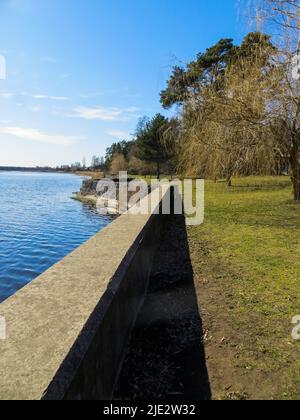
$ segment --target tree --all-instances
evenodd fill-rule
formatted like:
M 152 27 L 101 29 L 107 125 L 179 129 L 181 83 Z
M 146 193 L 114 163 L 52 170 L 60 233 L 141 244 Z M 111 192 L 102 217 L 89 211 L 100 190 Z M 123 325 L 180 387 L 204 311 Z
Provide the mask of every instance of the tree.
M 254 32 L 247 35 L 240 46 L 230 46 L 230 39 L 226 42 L 221 40 L 217 45 L 207 50 L 205 54 L 198 54 L 198 60 L 187 65 L 188 73 L 191 68 L 197 69 L 196 63 L 200 64 L 196 73 L 199 75 L 184 104 L 182 111 L 181 149 L 179 164 L 180 170 L 190 175 L 218 178 L 226 178 L 227 183 L 230 187 L 233 174 L 244 174 L 273 171 L 273 145 L 269 137 L 271 132 L 267 130 L 266 119 L 266 113 L 269 98 L 265 93 L 268 87 L 264 80 L 269 78 L 272 71 L 272 58 L 275 51 L 269 36 Z
M 124 141 L 114 143 L 108 148 L 106 150 L 106 156 L 105 158 L 107 167 L 110 167 L 113 159 L 116 154 L 123 155 L 126 161 L 127 160 L 128 160 L 130 152 L 134 144 L 134 142 L 133 141 L 129 141 L 123 140 Z
M 71 169 L 74 171 L 78 171 L 82 169 L 81 164 L 80 162 L 73 162 L 75 163 L 71 164 Z
M 184 131 L 182 125 L 182 119 L 179 117 L 174 117 L 169 120 L 166 129 L 164 132 L 162 139 L 163 144 L 168 154 L 169 158 L 166 167 L 167 165 L 168 174 L 172 174 L 177 173 L 178 164 L 180 160 L 182 153 L 182 149 L 183 145 L 182 143 L 183 135 Z
M 136 156 L 137 158 L 147 162 L 152 162 L 156 164 L 157 170 L 157 177 L 160 178 L 160 169 L 161 165 L 169 160 L 171 156 L 163 142 L 163 137 L 168 127 L 168 121 L 165 117 L 158 113 L 152 120 L 144 122 L 145 124 L 140 125 L 137 131 Z
M 133 154 L 132 156 L 131 154 L 128 164 L 128 172 L 133 175 L 142 175 L 144 176 L 149 175 L 153 175 L 156 173 L 156 169 L 155 164 L 143 161 L 139 159 Z
M 278 152 L 282 155 L 284 159 L 288 159 L 290 166 L 294 197 L 295 201 L 300 201 L 300 77 L 299 73 L 300 63 L 300 0 L 252 0 L 250 10 L 255 13 L 257 21 L 260 26 L 264 25 L 271 33 L 280 53 L 277 57 L 277 77 L 273 79 L 273 91 L 269 101 L 271 105 L 268 110 L 269 125 L 273 127 L 273 135 L 277 140 L 276 144 Z
M 94 169 L 97 167 L 99 160 L 99 158 L 98 157 L 94 155 L 92 158 L 91 164 L 91 168 Z
M 111 173 L 115 175 L 117 175 L 119 172 L 127 170 L 127 163 L 125 158 L 123 154 L 120 154 L 116 153 L 113 157 L 112 162 L 110 168 Z
M 211 108 L 215 108 L 215 123 L 219 123 L 221 127 L 213 141 L 218 141 L 224 157 L 223 162 L 223 168 L 226 168 L 226 176 L 227 184 L 231 186 L 231 179 L 234 174 L 272 173 L 276 164 L 275 146 L 274 138 L 271 134 L 268 118 L 268 113 L 273 88 L 271 80 L 276 73 L 273 61 L 276 50 L 270 40 L 270 36 L 254 32 L 247 35 L 236 51 L 236 58 L 226 70 L 223 89 L 214 90 L 214 95 L 210 98 Z
M 187 64 L 186 69 L 176 66 L 173 69 L 173 73 L 167 84 L 167 88 L 161 92 L 161 103 L 167 109 L 176 104 L 182 105 L 188 101 L 192 93 L 192 96 L 199 91 L 199 87 L 210 84 L 215 82 L 219 83 L 221 81 L 220 76 L 223 74 L 229 63 L 233 61 L 235 56 L 236 50 L 232 39 L 222 39 L 216 44 L 205 51 L 207 52 L 198 54 L 197 59 Z
M 98 157 L 94 155 L 92 158 L 91 167 L 92 169 L 96 170 L 105 171 L 107 169 L 105 163 L 105 161 L 103 157 Z

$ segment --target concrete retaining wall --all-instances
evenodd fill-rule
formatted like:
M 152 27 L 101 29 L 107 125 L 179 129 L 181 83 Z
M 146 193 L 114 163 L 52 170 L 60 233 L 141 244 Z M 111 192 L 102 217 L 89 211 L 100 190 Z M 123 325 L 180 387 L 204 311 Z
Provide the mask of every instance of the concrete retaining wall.
M 153 259 L 159 240 L 164 216 L 152 214 L 146 216 L 123 215 L 89 241 L 8 300 L 0 305 L 0 315 L 5 317 L 7 325 L 7 339 L 0 342 L 0 399 L 52 400 L 103 399 L 111 399 L 131 330 L 140 307 L 144 300 Z

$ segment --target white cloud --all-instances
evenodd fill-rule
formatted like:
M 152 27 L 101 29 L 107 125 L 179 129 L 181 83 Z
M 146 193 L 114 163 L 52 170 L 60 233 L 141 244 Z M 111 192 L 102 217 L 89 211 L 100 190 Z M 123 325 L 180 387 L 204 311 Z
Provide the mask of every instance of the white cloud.
M 81 118 L 88 120 L 93 120 L 112 121 L 119 120 L 122 115 L 123 111 L 113 108 L 108 109 L 99 107 L 94 108 L 82 107 L 77 107 L 74 111 L 74 112 L 73 116 Z
M 107 131 L 107 134 L 112 137 L 123 139 L 126 139 L 133 136 L 128 132 L 124 131 L 113 130 L 109 130 L 111 131 Z
M 90 99 L 104 96 L 105 94 L 105 92 L 95 92 L 93 93 L 83 94 L 79 95 L 80 98 L 85 99 Z
M 16 96 L 14 95 L 16 94 L 8 92 L 6 93 L 0 93 L 0 97 L 6 99 L 10 99 Z
M 38 112 L 42 110 L 42 107 L 38 106 L 35 106 L 30 109 L 34 112 Z
M 20 93 L 4 92 L 2 93 L 0 93 L 0 98 L 9 99 L 11 99 L 17 96 L 20 96 L 32 98 L 38 100 L 42 100 L 61 101 L 65 101 L 69 100 L 69 98 L 64 96 L 55 96 L 40 94 L 31 94 L 24 92 Z
M 88 120 L 114 121 L 123 121 L 127 119 L 129 115 L 134 113 L 138 111 L 138 108 L 133 107 L 124 109 L 114 108 L 95 107 L 93 108 L 85 107 L 81 106 L 74 109 L 73 114 L 70 116 L 81 118 Z
M 141 93 L 131 91 L 128 87 L 126 87 L 122 89 L 108 89 L 101 91 L 92 92 L 83 94 L 80 95 L 81 98 L 86 99 L 99 97 L 106 96 L 115 96 L 119 98 L 121 97 L 124 98 L 138 98 L 142 96 Z
M 21 139 L 50 144 L 59 145 L 70 145 L 80 139 L 77 137 L 61 135 L 55 135 L 42 132 L 36 129 L 31 128 L 11 127 L 0 127 L 0 134 L 8 135 L 16 137 Z
M 130 108 L 126 108 L 124 111 L 128 113 L 135 113 L 139 111 L 139 108 L 135 107 L 128 107 Z
M 61 96 L 56 96 L 42 95 L 36 94 L 38 95 L 32 95 L 32 98 L 39 100 L 45 100 L 62 101 L 67 101 L 68 99 L 67 97 Z

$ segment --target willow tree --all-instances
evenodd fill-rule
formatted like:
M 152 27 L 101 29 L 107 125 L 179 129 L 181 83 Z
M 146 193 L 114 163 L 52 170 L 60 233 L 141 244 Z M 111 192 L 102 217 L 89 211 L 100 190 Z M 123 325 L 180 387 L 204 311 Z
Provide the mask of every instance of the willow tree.
M 270 126 L 273 127 L 273 134 L 277 140 L 277 146 L 279 153 L 288 158 L 290 166 L 294 197 L 295 200 L 300 201 L 300 75 L 299 71 L 300 65 L 300 0 L 245 0 L 248 4 L 251 16 L 255 18 L 257 24 L 261 28 L 265 28 L 272 36 L 273 41 L 276 45 L 279 52 L 276 65 L 277 73 L 277 77 L 273 79 L 273 94 L 270 100 L 269 115 L 268 115 Z
M 225 177 L 229 186 L 233 175 L 238 174 L 247 174 L 272 170 L 274 150 L 267 134 L 266 119 L 267 100 L 265 80 L 272 70 L 272 56 L 275 50 L 268 36 L 255 32 L 247 35 L 240 46 L 234 46 L 230 40 L 222 40 L 203 54 L 198 55 L 198 59 L 188 65 L 179 90 L 172 90 L 179 85 L 174 82 L 179 73 L 173 73 L 166 90 L 161 93 L 162 102 L 167 108 L 177 96 L 178 103 L 182 105 L 183 123 L 183 133 L 181 163 L 181 169 L 191 175 L 199 175 L 216 178 Z M 183 96 L 183 81 L 186 81 L 186 90 Z
M 226 70 L 223 89 L 216 91 L 209 99 L 214 111 L 213 118 L 222 128 L 218 137 L 213 140 L 219 143 L 219 148 L 226 147 L 227 182 L 230 186 L 230 179 L 234 174 L 247 175 L 255 173 L 266 174 L 274 172 L 278 161 L 278 153 L 276 149 L 276 142 L 269 122 L 269 109 L 272 103 L 271 98 L 274 86 L 273 79 L 277 80 L 277 70 L 274 66 L 274 57 L 277 53 L 268 36 L 255 32 L 247 35 L 237 52 L 237 59 Z

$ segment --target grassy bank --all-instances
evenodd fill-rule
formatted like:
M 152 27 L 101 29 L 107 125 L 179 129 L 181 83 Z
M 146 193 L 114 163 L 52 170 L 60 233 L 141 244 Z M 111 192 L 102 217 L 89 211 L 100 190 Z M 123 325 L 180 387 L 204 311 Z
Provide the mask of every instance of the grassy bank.
M 78 193 L 71 197 L 73 200 L 78 201 L 84 204 L 87 204 L 93 207 L 96 207 L 97 203 L 97 197 L 92 195 L 88 195 L 86 196 L 79 193 Z
M 79 176 L 90 177 L 95 180 L 99 180 L 103 178 L 104 176 L 105 175 L 101 172 L 97 171 L 76 171 L 75 174 Z
M 267 398 L 300 398 L 300 343 L 291 338 L 292 326 L 291 319 L 300 312 L 300 205 L 292 201 L 290 180 L 284 177 L 270 178 L 258 178 L 234 179 L 233 187 L 229 189 L 222 183 L 206 182 L 206 220 L 203 226 L 188 228 L 189 243 L 199 304 L 204 323 L 207 360 L 212 390 L 214 398 L 222 399 Z

